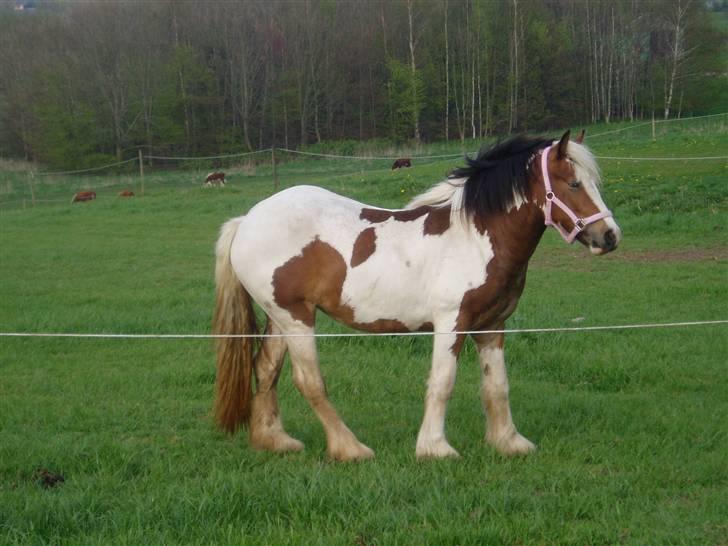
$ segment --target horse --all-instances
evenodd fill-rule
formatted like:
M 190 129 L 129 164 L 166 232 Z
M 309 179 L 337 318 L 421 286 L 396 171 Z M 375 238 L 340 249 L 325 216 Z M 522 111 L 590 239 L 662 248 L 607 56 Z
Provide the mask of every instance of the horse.
M 504 354 L 504 323 L 513 312 L 524 289 L 528 262 L 548 225 L 554 227 L 569 244 L 576 240 L 598 256 L 615 250 L 621 239 L 620 229 L 599 194 L 600 174 L 592 153 L 582 144 L 583 134 L 573 141 L 568 131 L 558 140 L 519 136 L 480 151 L 462 167 L 399 210 L 373 207 L 313 186 L 294 186 L 261 201 L 245 215 L 224 223 L 216 244 L 216 302 L 213 320 L 217 357 L 215 416 L 218 426 L 230 433 L 247 426 L 251 448 L 281 452 L 299 451 L 305 446 L 285 432 L 277 403 L 277 384 L 286 352 L 290 354 L 295 385 L 312 407 L 326 431 L 328 456 L 344 461 L 373 458 L 373 451 L 357 439 L 330 403 L 319 367 L 314 329 L 317 309 L 352 328 L 375 333 L 434 331 L 431 369 L 415 453 L 419 459 L 459 456 L 446 439 L 444 428 L 446 407 L 455 379 L 457 359 L 468 336 L 476 343 L 481 371 L 481 398 L 486 418 L 485 440 L 502 454 L 515 455 L 533 452 L 535 445 L 519 433 L 512 419 Z M 252 336 L 257 332 L 253 300 L 266 314 L 265 338 L 255 354 Z
M 73 197 L 71 203 L 81 202 L 88 201 L 96 199 L 96 193 L 93 191 L 83 191 L 75 193 Z
M 216 184 L 221 186 L 225 186 L 225 173 L 221 171 L 216 171 L 210 173 L 207 175 L 203 184 L 203 187 L 211 187 Z
M 410 158 L 398 158 L 400 159 L 396 159 L 392 166 L 391 170 L 395 170 L 401 168 L 408 168 L 412 166 Z
M 134 197 L 134 192 L 130 190 L 124 190 L 120 192 L 119 191 L 118 197 Z

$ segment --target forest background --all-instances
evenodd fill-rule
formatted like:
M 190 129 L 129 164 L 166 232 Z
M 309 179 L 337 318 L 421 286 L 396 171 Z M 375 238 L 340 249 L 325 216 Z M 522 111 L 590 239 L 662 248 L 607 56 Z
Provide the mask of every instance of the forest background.
M 521 131 L 541 131 L 586 123 L 710 114 L 728 110 L 728 74 L 726 68 L 728 2 L 697 0 L 418 0 L 187 2 L 160 0 L 149 2 L 55 1 L 22 3 L 0 0 L 0 156 L 22 158 L 58 168 L 84 168 L 136 156 L 138 150 L 192 156 L 246 151 L 274 146 L 310 148 L 333 141 L 379 139 L 393 143 L 478 138 Z

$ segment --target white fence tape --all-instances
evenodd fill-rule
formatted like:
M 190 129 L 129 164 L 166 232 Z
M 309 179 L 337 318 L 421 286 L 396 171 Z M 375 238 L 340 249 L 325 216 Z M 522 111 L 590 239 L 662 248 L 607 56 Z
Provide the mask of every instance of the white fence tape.
M 339 333 L 285 334 L 243 334 L 225 335 L 203 334 L 120 334 L 98 333 L 44 333 L 22 332 L 0 332 L 0 337 L 11 338 L 79 338 L 102 339 L 215 339 L 270 338 L 303 337 L 330 338 L 375 337 L 404 337 L 446 335 L 466 335 L 503 333 L 508 334 L 531 333 L 593 332 L 599 331 L 687 327 L 728 324 L 728 320 L 711 320 L 709 321 L 699 321 L 618 325 L 607 325 L 575 327 L 534 328 L 484 330 L 444 332 L 406 332 L 384 333 L 351 332 Z
M 700 160 L 728 160 L 728 156 L 711 156 L 697 157 L 693 156 L 689 157 L 625 157 L 603 156 L 593 156 L 596 158 L 602 160 L 613 160 L 636 161 L 677 161 Z
M 401 156 L 359 156 L 343 155 L 320 153 L 308 152 L 283 148 L 276 148 L 276 150 L 289 153 L 308 156 L 319 157 L 334 159 L 372 160 L 386 160 L 390 161 L 403 158 L 420 160 L 433 159 L 459 158 L 463 156 L 463 153 L 441 155 L 419 156 L 399 155 Z
M 198 160 L 221 159 L 242 157 L 265 153 L 269 153 L 273 150 L 270 148 L 249 152 L 211 156 L 188 157 L 180 156 L 168 156 L 146 155 L 144 157 L 145 159 L 168 160 L 189 160 L 191 161 Z
M 658 119 L 654 120 L 655 125 L 659 124 L 692 120 L 717 117 L 722 116 L 727 116 L 728 112 L 723 113 L 683 118 Z M 591 139 L 611 134 L 613 134 L 653 124 L 653 121 L 648 121 L 641 123 L 593 135 L 586 135 L 585 138 Z
M 97 171 L 121 165 L 132 162 L 137 162 L 139 158 L 134 158 L 123 161 L 114 163 L 92 168 L 76 170 L 68 171 L 46 172 L 32 172 L 36 176 L 64 175 L 73 174 L 78 174 Z

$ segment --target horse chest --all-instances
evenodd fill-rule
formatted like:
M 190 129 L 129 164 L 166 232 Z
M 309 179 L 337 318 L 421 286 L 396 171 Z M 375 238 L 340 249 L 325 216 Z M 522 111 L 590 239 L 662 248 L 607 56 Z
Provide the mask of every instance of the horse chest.
M 515 310 L 525 285 L 526 273 L 526 267 L 510 272 L 499 269 L 492 264 L 488 268 L 488 275 L 484 284 L 465 293 L 462 300 L 457 326 L 461 329 L 481 329 L 502 324 Z

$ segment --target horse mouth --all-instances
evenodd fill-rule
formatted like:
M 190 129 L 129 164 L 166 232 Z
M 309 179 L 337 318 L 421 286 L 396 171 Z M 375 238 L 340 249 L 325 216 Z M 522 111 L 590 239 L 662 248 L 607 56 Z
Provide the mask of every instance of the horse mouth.
M 618 235 L 617 237 L 611 229 L 605 232 L 601 237 L 597 238 L 592 236 L 584 230 L 577 235 L 577 240 L 586 247 L 589 248 L 591 254 L 597 256 L 603 255 L 613 251 L 617 248 L 619 241 Z
M 605 254 L 611 251 L 607 250 L 592 243 L 589 247 L 589 249 L 592 255 L 596 255 L 596 256 Z

